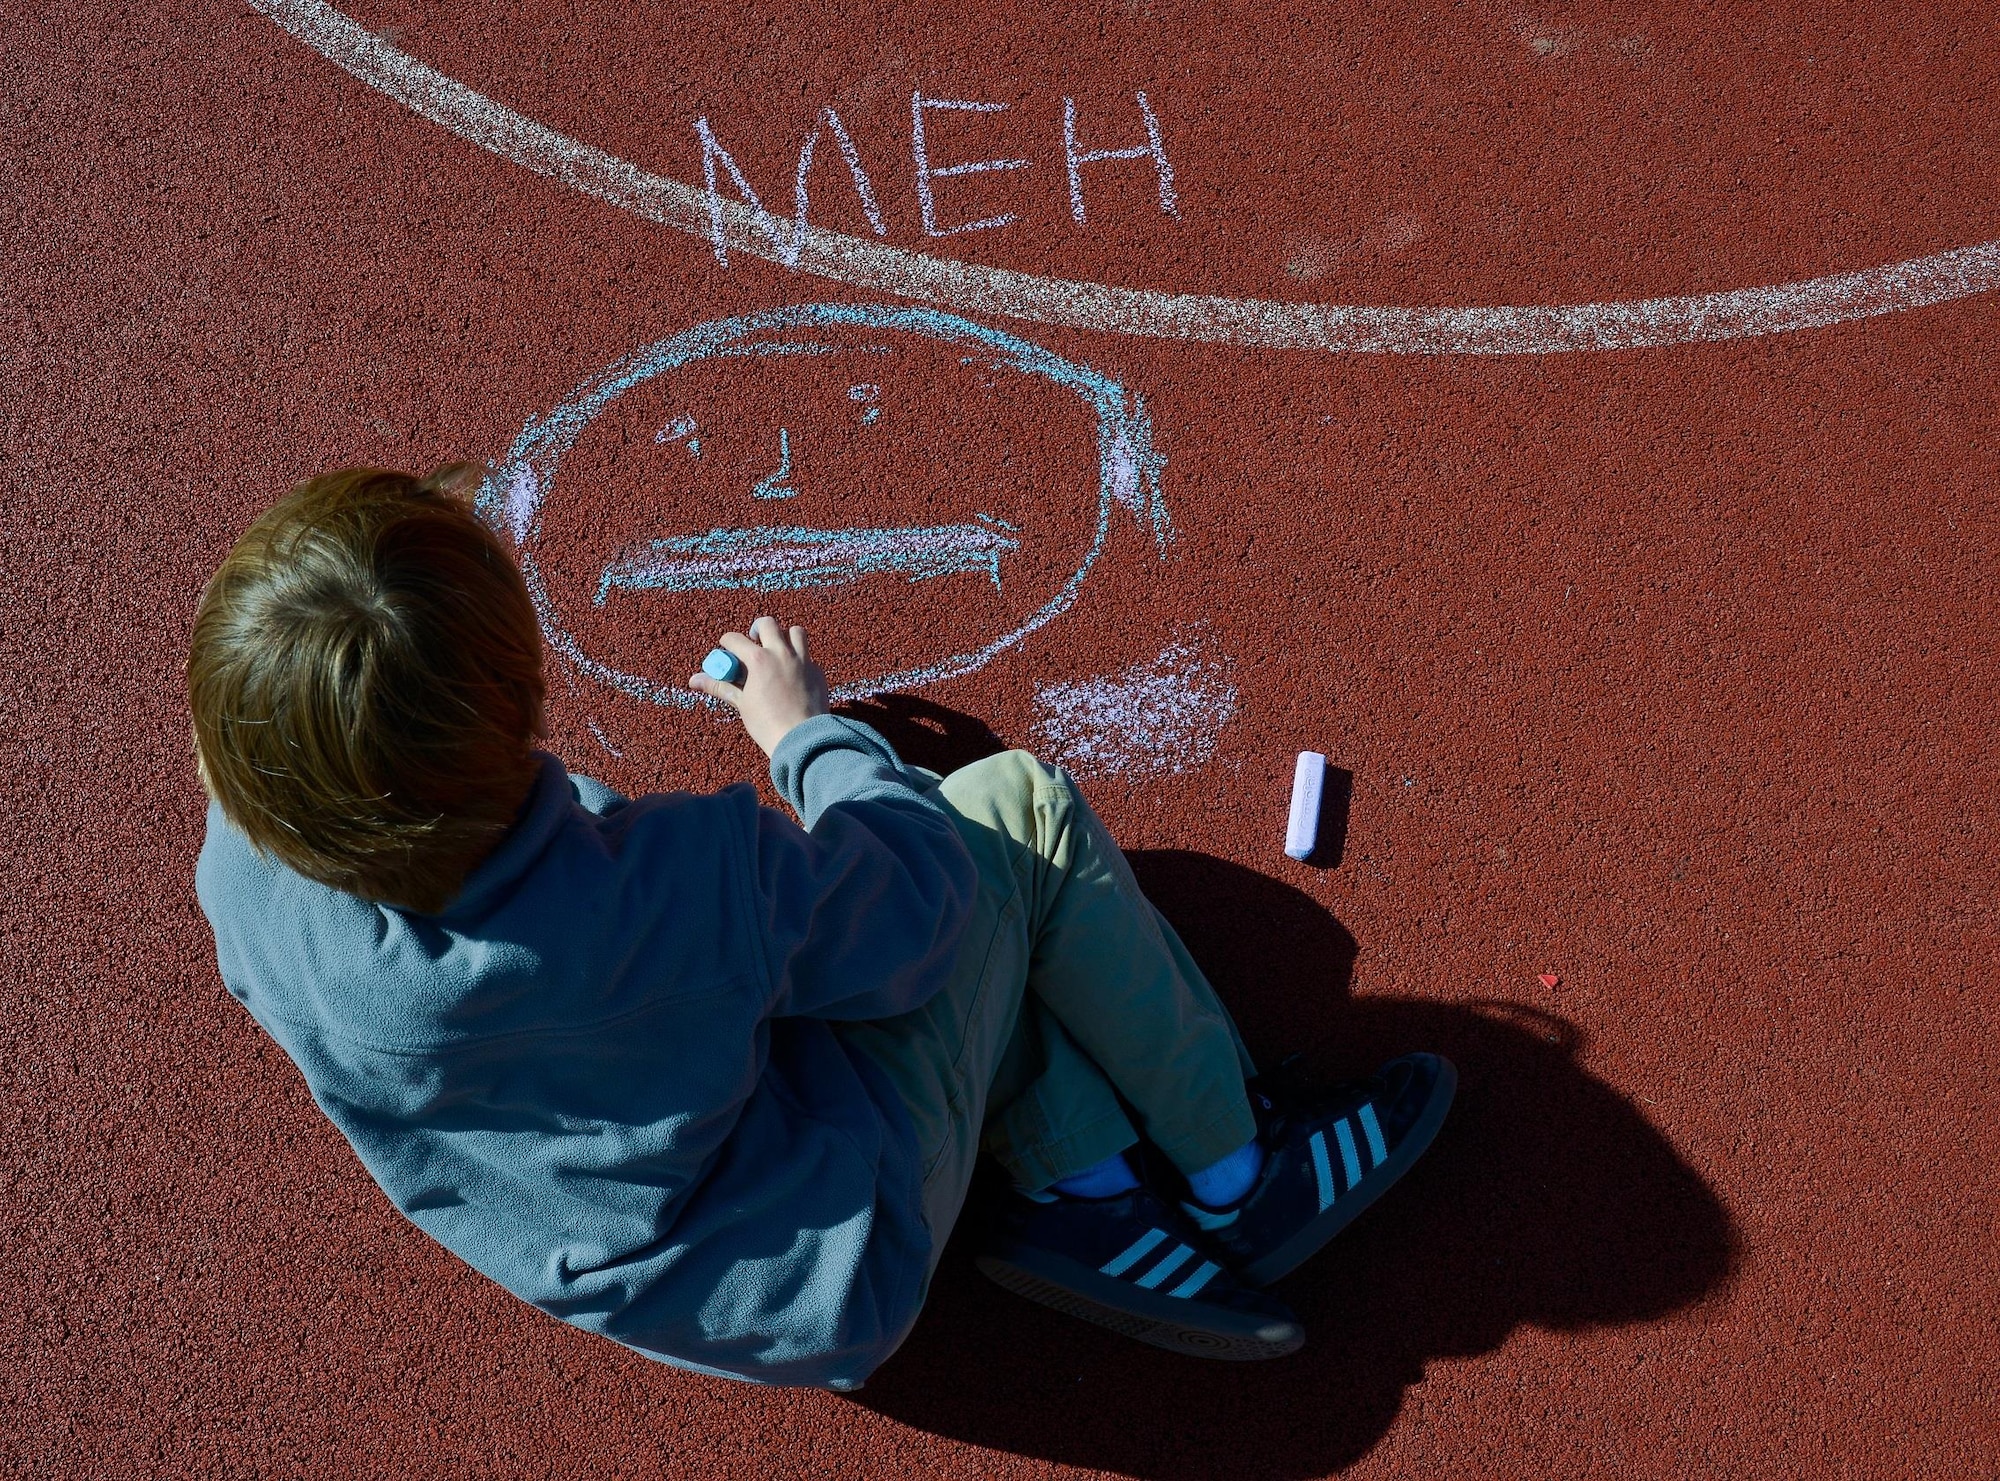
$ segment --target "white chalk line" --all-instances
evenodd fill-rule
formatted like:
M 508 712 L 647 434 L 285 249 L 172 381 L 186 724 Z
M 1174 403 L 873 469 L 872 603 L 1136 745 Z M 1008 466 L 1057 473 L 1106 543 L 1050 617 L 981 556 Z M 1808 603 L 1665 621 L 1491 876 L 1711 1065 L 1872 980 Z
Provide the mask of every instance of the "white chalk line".
M 843 284 L 955 310 L 1085 330 L 1252 346 L 1395 354 L 1538 354 L 1661 347 L 1791 332 L 1933 305 L 2000 288 L 2000 239 L 1859 272 L 1703 295 L 1567 305 L 1452 308 L 1313 304 L 1159 292 L 1045 277 L 941 258 L 812 227 L 795 241 L 792 222 L 725 199 L 721 213 L 727 248 Z M 646 219 L 706 238 L 713 229 L 708 192 L 658 175 L 542 125 L 410 57 L 321 0 L 249 0 L 277 25 L 359 79 L 471 143 Z

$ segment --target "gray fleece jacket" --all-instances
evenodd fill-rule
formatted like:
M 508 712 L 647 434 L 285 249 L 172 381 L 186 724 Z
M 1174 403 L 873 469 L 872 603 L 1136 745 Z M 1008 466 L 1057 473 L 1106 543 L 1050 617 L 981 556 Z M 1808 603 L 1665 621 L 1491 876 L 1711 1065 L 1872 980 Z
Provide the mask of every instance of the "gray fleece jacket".
M 297 1063 L 313 1094 L 398 1210 L 472 1266 L 548 1313 L 682 1368 L 764 1383 L 856 1388 L 912 1327 L 931 1240 L 909 1116 L 877 1068 L 845 1048 L 831 1021 L 888 1017 L 922 1005 L 951 969 L 977 880 L 949 812 L 871 728 L 826 716 L 793 729 L 772 757 L 772 779 L 805 826 L 761 805 L 747 783 L 707 796 L 674 793 L 627 800 L 547 756 L 520 821 L 441 915 L 423 915 L 366 901 L 308 880 L 259 854 L 211 807 L 196 879 L 227 988 Z

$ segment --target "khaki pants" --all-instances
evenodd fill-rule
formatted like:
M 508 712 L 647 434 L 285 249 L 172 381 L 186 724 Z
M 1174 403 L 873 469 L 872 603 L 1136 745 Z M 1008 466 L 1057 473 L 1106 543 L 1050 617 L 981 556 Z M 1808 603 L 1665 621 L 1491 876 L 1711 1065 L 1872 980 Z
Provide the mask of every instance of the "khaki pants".
M 1250 1140 L 1256 1130 L 1242 1081 L 1254 1070 L 1232 1020 L 1174 932 L 1144 897 L 1123 856 L 1065 774 L 1017 750 L 970 765 L 937 784 L 979 869 L 979 895 L 954 976 L 924 1007 L 894 1018 L 836 1026 L 847 1043 L 877 1062 L 898 1085 L 923 1149 L 925 1211 L 936 1257 L 957 1218 L 982 1144 L 1021 1186 L 1036 1190 L 1136 1144 L 1142 1134 L 1186 1173 L 1205 1168 Z

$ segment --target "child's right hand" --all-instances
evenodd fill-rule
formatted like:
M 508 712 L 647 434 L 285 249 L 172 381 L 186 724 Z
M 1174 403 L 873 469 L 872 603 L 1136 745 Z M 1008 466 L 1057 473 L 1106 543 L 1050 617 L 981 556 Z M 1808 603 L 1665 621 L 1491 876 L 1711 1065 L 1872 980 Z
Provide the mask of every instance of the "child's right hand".
M 809 659 L 806 631 L 800 626 L 784 628 L 773 618 L 761 615 L 750 624 L 748 633 L 726 632 L 719 645 L 741 662 L 746 670 L 741 685 L 723 682 L 701 672 L 689 678 L 690 688 L 723 700 L 737 710 L 750 737 L 769 757 L 786 734 L 803 721 L 829 712 L 826 678 L 820 667 Z

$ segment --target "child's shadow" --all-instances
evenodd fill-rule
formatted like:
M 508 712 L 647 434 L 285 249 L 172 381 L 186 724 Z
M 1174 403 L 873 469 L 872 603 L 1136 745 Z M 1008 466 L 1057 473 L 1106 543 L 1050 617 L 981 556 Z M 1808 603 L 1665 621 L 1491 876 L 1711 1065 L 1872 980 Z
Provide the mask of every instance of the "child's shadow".
M 995 1187 L 982 1179 L 939 1270 L 925 1312 L 907 1344 L 854 1399 L 908 1425 L 996 1450 L 1140 1477 L 1287 1481 L 1326 1475 L 1362 1458 L 1385 1434 L 1429 1360 L 1492 1352 L 1522 1323 L 1560 1331 L 1654 1321 L 1722 1290 L 1735 1263 L 1735 1237 L 1728 1211 L 1631 1101 L 1577 1064 L 1578 1035 L 1558 1014 L 1533 1006 L 1351 997 L 1354 938 L 1312 898 L 1263 874 L 1203 854 L 1160 850 L 1131 856 L 1140 880 L 1212 976 L 1256 1053 L 1301 1049 L 1314 1067 L 1338 1076 L 1363 1073 L 1397 1052 L 1436 1049 L 1455 1061 L 1462 1081 L 1452 1116 L 1430 1153 L 1379 1206 L 1275 1290 L 1305 1321 L 1309 1342 L 1298 1355 L 1262 1364 L 1207 1362 L 1160 1352 L 1023 1301 L 987 1283 L 969 1265 L 970 1235 Z
M 866 723 L 883 734 L 904 762 L 946 775 L 971 763 L 1007 749 L 1008 744 L 978 717 L 906 693 L 890 692 L 840 704 L 835 712 Z

